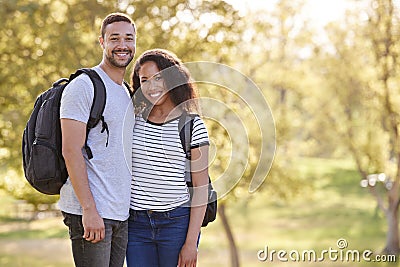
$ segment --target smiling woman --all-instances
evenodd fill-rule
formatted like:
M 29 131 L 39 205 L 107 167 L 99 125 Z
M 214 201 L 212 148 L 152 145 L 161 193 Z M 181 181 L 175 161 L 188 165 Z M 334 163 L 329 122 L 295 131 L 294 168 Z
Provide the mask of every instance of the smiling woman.
M 196 111 L 191 103 L 195 102 L 194 86 L 189 72 L 176 55 L 169 51 L 161 49 L 152 49 L 144 52 L 136 62 L 132 76 L 132 85 L 134 93 L 134 104 L 142 108 L 137 113 L 133 134 L 132 157 L 132 174 L 128 246 L 127 255 L 127 263 L 129 267 L 153 266 L 195 266 L 197 261 L 197 254 L 200 231 L 206 209 L 208 181 L 208 151 L 209 145 L 208 134 L 203 120 L 196 114 L 187 114 Z M 181 119 L 189 116 L 193 117 L 193 126 L 191 130 L 190 149 L 190 161 L 183 149 L 179 127 Z M 190 163 L 191 177 L 193 188 L 192 194 L 189 193 L 189 187 L 185 180 L 186 162 Z
M 168 92 L 164 85 L 164 80 L 161 75 L 159 70 L 155 62 L 149 61 L 143 64 L 139 71 L 139 75 L 141 87 L 144 96 L 151 102 L 153 106 L 158 106 L 163 104 L 167 101 L 171 101 L 172 100 L 166 96 L 168 96 Z M 171 102 L 172 107 L 175 105 Z

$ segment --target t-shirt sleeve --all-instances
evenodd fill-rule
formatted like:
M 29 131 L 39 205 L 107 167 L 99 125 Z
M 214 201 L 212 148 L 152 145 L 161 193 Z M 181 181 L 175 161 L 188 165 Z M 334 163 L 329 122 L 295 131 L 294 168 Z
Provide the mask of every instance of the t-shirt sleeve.
M 196 116 L 193 122 L 193 128 L 191 144 L 191 148 L 195 148 L 206 145 L 209 145 L 209 138 L 207 130 L 203 120 L 199 117 Z
M 65 88 L 61 98 L 60 113 L 60 119 L 64 118 L 76 120 L 82 122 L 86 124 L 89 118 L 91 106 L 93 102 L 94 90 L 93 84 L 91 83 L 90 79 L 87 75 L 83 74 L 69 83 Z

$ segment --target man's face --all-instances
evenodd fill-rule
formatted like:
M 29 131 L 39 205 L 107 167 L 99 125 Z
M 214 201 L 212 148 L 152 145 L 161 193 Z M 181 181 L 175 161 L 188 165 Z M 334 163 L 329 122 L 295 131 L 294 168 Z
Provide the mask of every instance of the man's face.
M 136 44 L 136 34 L 133 25 L 127 22 L 123 21 L 119 21 L 107 25 L 104 37 L 100 37 L 100 43 L 103 49 L 104 56 L 108 63 L 115 67 L 122 68 L 126 68 L 132 60 L 135 54 Z

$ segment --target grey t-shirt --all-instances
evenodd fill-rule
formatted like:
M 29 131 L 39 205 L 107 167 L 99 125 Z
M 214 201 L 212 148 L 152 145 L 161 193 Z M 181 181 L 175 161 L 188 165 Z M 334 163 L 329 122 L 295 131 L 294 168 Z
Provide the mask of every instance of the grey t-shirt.
M 131 172 L 131 159 L 132 137 L 134 122 L 134 115 L 132 103 L 129 93 L 125 87 L 116 83 L 98 66 L 93 68 L 100 76 L 105 84 L 107 96 L 105 109 L 103 114 L 109 130 L 108 145 L 106 148 L 107 136 L 107 131 L 101 132 L 101 122 L 94 128 L 90 130 L 87 142 L 93 153 L 93 158 L 89 160 L 87 156 L 86 151 L 82 149 L 87 168 L 89 185 L 95 201 L 98 212 L 102 218 L 124 221 L 129 217 Z M 91 106 L 93 101 L 94 89 L 89 77 L 85 74 L 83 74 L 73 80 L 64 90 L 61 101 L 60 118 L 66 118 L 76 120 L 86 124 L 88 120 Z M 59 207 L 62 211 L 73 214 L 82 215 L 82 210 L 69 178 L 62 188 L 60 194 Z

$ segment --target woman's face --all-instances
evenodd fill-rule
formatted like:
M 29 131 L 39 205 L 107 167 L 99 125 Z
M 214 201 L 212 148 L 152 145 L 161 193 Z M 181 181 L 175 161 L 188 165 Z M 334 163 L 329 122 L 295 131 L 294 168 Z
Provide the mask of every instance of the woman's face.
M 162 105 L 168 98 L 169 100 L 169 95 L 165 85 L 164 80 L 160 73 L 160 71 L 157 66 L 155 62 L 151 61 L 146 61 L 140 68 L 138 73 L 142 92 L 145 97 L 149 101 L 154 105 Z

